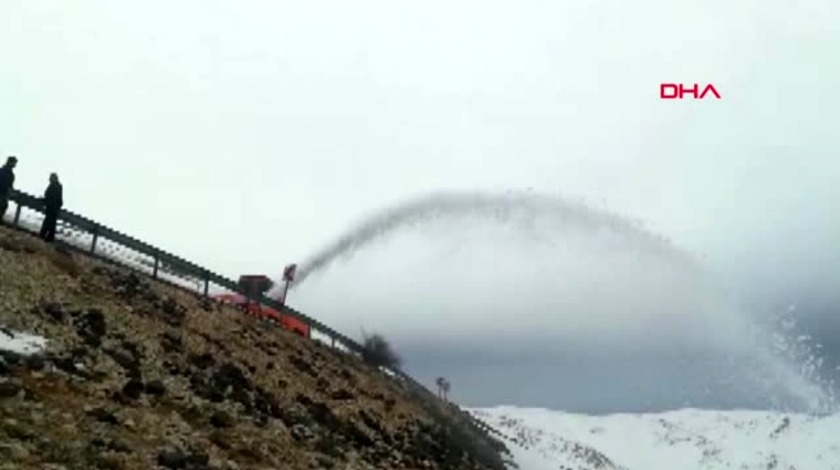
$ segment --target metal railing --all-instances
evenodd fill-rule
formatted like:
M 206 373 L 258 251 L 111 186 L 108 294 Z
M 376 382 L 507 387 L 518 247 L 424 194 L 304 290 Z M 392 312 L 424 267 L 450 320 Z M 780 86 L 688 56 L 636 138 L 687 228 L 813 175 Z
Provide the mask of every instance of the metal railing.
M 78 250 L 100 257 L 104 257 L 138 271 L 144 272 L 156 280 L 162 278 L 165 271 L 180 277 L 200 280 L 200 293 L 206 296 L 210 295 L 211 288 L 215 287 L 245 295 L 236 281 L 227 278 L 163 250 L 80 215 L 67 210 L 61 210 L 58 219 L 61 226 L 57 238 Z M 364 350 L 359 343 L 322 323 L 292 308 L 266 296 L 262 296 L 256 301 L 307 324 L 311 330 L 326 336 L 333 344 L 338 343 L 352 352 L 359 354 Z M 22 219 L 23 211 L 28 209 L 42 215 L 44 209 L 40 198 L 13 189 L 10 201 L 16 205 L 11 222 L 13 226 L 35 234 L 38 229 Z M 107 252 L 96 252 L 105 242 L 119 247 L 111 247 L 111 251 L 130 251 L 146 257 L 149 261 L 115 256 L 108 256 Z M 62 237 L 61 234 L 72 234 L 72 237 Z
M 186 260 L 80 215 L 67 210 L 61 210 L 58 219 L 57 239 L 82 252 L 132 269 L 179 288 L 195 291 L 207 297 L 214 286 L 246 296 L 236 282 Z M 322 323 L 275 300 L 263 295 L 256 301 L 307 324 L 311 330 L 327 337 L 334 349 L 337 343 L 356 355 L 361 355 L 364 349 L 362 345 Z M 16 205 L 11 222 L 13 227 L 31 233 L 38 233 L 37 223 L 25 218 L 24 210 L 33 211 L 38 218 L 43 218 L 44 207 L 41 199 L 14 189 L 9 200 Z M 410 387 L 414 387 L 433 396 L 430 390 L 400 369 L 388 369 L 392 374 Z M 473 426 L 486 434 L 499 434 L 496 430 L 477 419 L 471 413 L 466 413 Z M 135 260 L 128 256 L 109 255 L 108 248 L 113 252 L 130 250 L 134 252 Z M 186 286 L 176 278 L 191 280 Z

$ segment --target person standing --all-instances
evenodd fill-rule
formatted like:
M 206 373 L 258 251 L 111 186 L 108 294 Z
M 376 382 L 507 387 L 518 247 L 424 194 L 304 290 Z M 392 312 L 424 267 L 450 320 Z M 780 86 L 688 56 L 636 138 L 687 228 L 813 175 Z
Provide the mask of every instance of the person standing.
M 41 238 L 48 242 L 54 241 L 58 215 L 63 204 L 63 188 L 56 173 L 51 173 L 48 186 L 44 194 L 43 200 L 45 212 L 45 216 L 40 233 Z
M 3 218 L 7 209 L 10 196 L 14 185 L 15 175 L 13 171 L 17 163 L 17 158 L 14 156 L 9 156 L 4 166 L 0 167 L 0 224 L 2 224 Z

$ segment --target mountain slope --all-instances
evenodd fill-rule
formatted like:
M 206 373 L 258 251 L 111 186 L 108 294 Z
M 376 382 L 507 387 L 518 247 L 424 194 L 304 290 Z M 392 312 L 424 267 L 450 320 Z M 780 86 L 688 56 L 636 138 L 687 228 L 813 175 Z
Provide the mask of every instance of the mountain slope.
M 655 414 L 618 414 L 603 416 L 591 416 L 540 409 L 497 407 L 470 411 L 506 435 L 515 459 L 523 469 L 532 470 L 674 470 L 738 469 L 743 470 L 840 470 L 840 414 L 822 417 L 761 411 L 714 411 L 689 409 Z
M 130 271 L 49 246 L 27 236 L 0 227 L 0 325 L 7 345 L 22 333 L 46 338 L 45 350 L 29 356 L 0 351 L 0 468 L 138 469 L 159 468 L 261 468 L 294 469 L 317 468 L 369 469 L 378 468 L 503 468 L 498 454 L 488 451 L 495 444 L 472 432 L 454 410 L 428 399 L 359 360 L 178 289 L 156 283 Z

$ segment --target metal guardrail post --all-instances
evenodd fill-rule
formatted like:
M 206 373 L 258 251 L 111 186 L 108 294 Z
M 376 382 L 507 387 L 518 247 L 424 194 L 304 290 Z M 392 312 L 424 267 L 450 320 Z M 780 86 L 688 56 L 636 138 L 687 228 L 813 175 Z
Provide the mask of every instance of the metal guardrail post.
M 209 285 L 210 279 L 209 281 L 209 276 L 206 272 L 205 274 L 204 283 L 204 296 L 207 297 L 209 296 Z
M 331 336 L 331 347 L 334 348 L 335 348 L 335 337 L 333 336 Z
M 90 253 L 95 253 L 96 246 L 98 239 L 99 231 L 99 227 L 98 225 L 94 225 L 92 230 L 93 238 L 90 249 Z
M 152 275 L 153 279 L 157 279 L 158 275 L 159 266 L 160 262 L 160 258 L 158 254 L 156 253 L 155 252 L 154 257 L 153 273 Z
M 17 227 L 18 226 L 22 208 L 22 206 L 19 201 L 16 205 L 16 208 L 13 222 L 13 226 Z

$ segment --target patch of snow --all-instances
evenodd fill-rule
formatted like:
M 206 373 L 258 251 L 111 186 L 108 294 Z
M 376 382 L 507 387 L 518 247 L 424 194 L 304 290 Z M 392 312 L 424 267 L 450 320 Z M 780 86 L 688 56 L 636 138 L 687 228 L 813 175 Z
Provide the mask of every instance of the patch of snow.
M 45 349 L 47 340 L 43 337 L 26 333 L 13 331 L 0 326 L 0 351 L 5 351 L 15 353 L 21 355 L 30 355 L 41 351 Z

